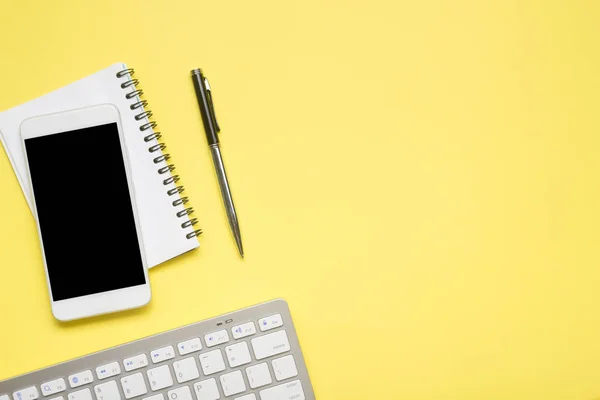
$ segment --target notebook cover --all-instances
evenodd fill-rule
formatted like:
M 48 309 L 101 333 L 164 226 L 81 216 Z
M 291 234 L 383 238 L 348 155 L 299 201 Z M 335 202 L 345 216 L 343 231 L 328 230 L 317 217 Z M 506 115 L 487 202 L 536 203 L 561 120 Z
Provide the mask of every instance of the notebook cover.
M 157 169 L 167 166 L 168 162 L 162 161 L 157 164 L 153 161 L 161 152 L 150 153 L 148 149 L 159 142 L 155 139 L 145 143 L 144 137 L 152 133 L 152 128 L 141 133 L 140 126 L 150 122 L 146 116 L 137 121 L 135 116 L 143 113 L 143 109 L 131 110 L 130 106 L 141 100 L 137 94 L 128 100 L 125 95 L 136 90 L 134 84 L 123 89 L 120 85 L 132 79 L 129 75 L 117 77 L 117 73 L 128 68 L 125 63 L 117 63 L 96 73 L 38 98 L 0 113 L 0 138 L 14 170 L 30 208 L 32 210 L 31 188 L 27 176 L 27 172 L 19 128 L 22 121 L 30 117 L 107 103 L 113 104 L 119 109 L 131 168 L 147 263 L 150 268 L 200 246 L 196 236 L 189 237 L 194 231 L 193 227 L 182 228 L 182 223 L 189 220 L 189 215 L 177 216 L 177 212 L 185 210 L 185 205 L 173 206 L 173 202 L 180 197 L 179 192 L 169 196 L 168 191 L 176 187 L 176 182 L 164 186 L 163 181 L 170 176 L 170 172 L 159 174 Z M 67 173 L 69 166 L 61 165 L 61 160 L 57 160 L 57 168 L 63 168 Z M 57 180 L 57 190 L 66 183 Z

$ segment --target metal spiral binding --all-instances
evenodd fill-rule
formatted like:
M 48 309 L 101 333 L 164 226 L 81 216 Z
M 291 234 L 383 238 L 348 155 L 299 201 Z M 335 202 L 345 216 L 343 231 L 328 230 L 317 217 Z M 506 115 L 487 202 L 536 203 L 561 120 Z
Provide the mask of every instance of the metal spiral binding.
M 139 131 L 144 132 L 151 129 L 151 133 L 143 137 L 144 142 L 149 142 L 160 139 L 162 136 L 160 132 L 153 131 L 157 126 L 157 122 L 148 120 L 153 116 L 152 111 L 144 108 L 149 104 L 146 100 L 138 99 L 143 95 L 144 91 L 138 88 L 139 81 L 133 77 L 136 70 L 129 68 L 120 71 L 116 73 L 116 78 L 121 78 L 129 76 L 129 80 L 124 82 L 119 86 L 123 89 L 133 88 L 133 90 L 125 94 L 126 99 L 130 100 L 138 98 L 137 101 L 129 106 L 131 110 L 138 110 L 141 112 L 134 117 L 136 121 L 148 121 L 139 126 Z M 163 153 L 167 145 L 161 142 L 148 148 L 149 153 L 159 152 L 159 155 L 153 159 L 154 164 L 158 164 L 164 161 L 168 161 L 171 156 L 167 153 Z M 176 183 L 180 180 L 178 175 L 171 175 L 162 181 L 164 186 Z M 182 193 L 185 189 L 183 186 L 177 186 L 166 191 L 167 195 L 171 196 Z M 191 206 L 175 213 L 178 218 L 191 215 L 194 211 Z M 195 226 L 198 222 L 197 218 L 190 218 L 180 225 L 184 229 Z M 156 171 L 162 175 L 173 171 L 176 167 L 172 164 L 160 168 Z M 175 207 L 188 203 L 188 197 L 180 197 L 171 203 Z M 185 235 L 187 239 L 199 236 L 203 233 L 201 229 L 197 229 Z

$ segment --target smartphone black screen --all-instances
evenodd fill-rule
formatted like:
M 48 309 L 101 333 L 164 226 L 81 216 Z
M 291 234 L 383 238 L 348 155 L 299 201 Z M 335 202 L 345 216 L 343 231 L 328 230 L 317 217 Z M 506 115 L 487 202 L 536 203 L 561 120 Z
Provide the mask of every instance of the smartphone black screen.
M 57 301 L 145 284 L 145 275 L 121 146 L 116 122 L 102 125 L 27 139 L 25 145 L 42 240 L 53 300 Z

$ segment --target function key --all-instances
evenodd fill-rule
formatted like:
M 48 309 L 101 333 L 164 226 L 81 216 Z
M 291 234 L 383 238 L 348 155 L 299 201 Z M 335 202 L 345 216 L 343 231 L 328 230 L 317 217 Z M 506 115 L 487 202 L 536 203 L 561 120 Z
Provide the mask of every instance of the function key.
M 98 379 L 102 380 L 119 374 L 121 373 L 121 369 L 119 363 L 117 362 L 112 362 L 112 363 L 100 366 L 96 368 L 96 372 Z
M 276 314 L 261 319 L 258 321 L 260 328 L 260 330 L 264 332 L 265 331 L 273 329 L 279 327 L 283 325 L 283 321 L 281 316 L 280 314 Z
M 13 393 L 13 399 L 16 400 L 35 400 L 39 398 L 39 393 L 36 387 L 32 386 Z
M 173 347 L 174 346 L 167 346 L 162 348 L 151 351 L 151 357 L 154 364 L 170 359 L 174 358 L 175 357 L 175 353 Z
M 202 349 L 202 346 L 200 338 L 194 338 L 180 343 L 178 343 L 177 347 L 180 355 L 185 355 Z
M 93 376 L 91 370 L 87 370 L 72 375 L 68 377 L 68 380 L 71 388 L 75 388 L 93 382 Z
M 239 339 L 245 337 L 250 336 L 256 333 L 256 330 L 254 322 L 249 322 L 243 324 L 232 327 L 232 334 L 234 338 L 235 339 Z
M 148 366 L 148 362 L 146 354 L 139 354 L 139 355 L 128 358 L 126 358 L 123 362 L 125 369 L 127 372 Z
M 47 396 L 64 391 L 66 389 L 66 385 L 64 379 L 60 378 L 55 380 L 44 383 L 40 386 L 42 391 L 43 396 Z
M 227 332 L 228 331 L 224 329 L 219 331 L 205 335 L 205 339 L 207 346 L 207 347 L 211 347 L 225 343 L 229 341 L 229 337 Z

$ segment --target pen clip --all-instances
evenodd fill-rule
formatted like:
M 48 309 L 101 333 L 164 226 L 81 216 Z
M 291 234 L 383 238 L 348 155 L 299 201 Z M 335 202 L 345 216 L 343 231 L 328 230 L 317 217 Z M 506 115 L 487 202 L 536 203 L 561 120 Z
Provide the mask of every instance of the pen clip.
M 218 133 L 220 132 L 220 128 L 217 121 L 212 97 L 212 93 L 208 79 L 204 76 L 204 82 L 206 90 L 208 103 L 208 108 L 209 106 L 212 122 L 216 129 L 217 134 Z

